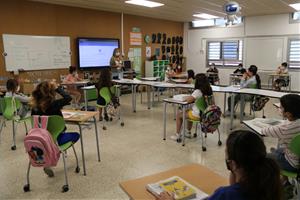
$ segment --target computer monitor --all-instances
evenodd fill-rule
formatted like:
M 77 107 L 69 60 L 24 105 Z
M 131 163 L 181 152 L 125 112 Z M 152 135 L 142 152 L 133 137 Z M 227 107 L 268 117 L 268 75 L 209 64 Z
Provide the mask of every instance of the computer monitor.
M 124 70 L 130 70 L 131 68 L 131 61 L 129 60 L 125 60 L 124 63 Z

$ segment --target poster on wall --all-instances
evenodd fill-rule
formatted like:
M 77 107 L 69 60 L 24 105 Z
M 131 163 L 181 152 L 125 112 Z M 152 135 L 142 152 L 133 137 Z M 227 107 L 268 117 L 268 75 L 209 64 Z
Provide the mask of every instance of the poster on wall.
M 151 48 L 152 47 L 148 46 L 146 48 L 146 58 L 150 58 L 151 56 Z
M 142 45 L 142 34 L 139 32 L 130 32 L 130 45 L 134 46 L 138 46 Z
M 137 75 L 141 73 L 142 59 L 141 48 L 129 48 L 128 55 L 129 60 L 131 60 L 133 64 L 133 68 L 137 74 Z

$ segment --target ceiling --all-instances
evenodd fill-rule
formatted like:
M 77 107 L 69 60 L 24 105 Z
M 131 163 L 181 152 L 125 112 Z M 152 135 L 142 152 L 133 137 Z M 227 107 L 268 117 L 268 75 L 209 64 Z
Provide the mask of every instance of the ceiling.
M 132 5 L 124 3 L 126 0 L 31 0 L 33 1 L 70 6 L 85 8 L 108 11 L 121 13 L 122 12 L 128 14 L 164 19 L 168 20 L 186 22 L 191 21 L 197 19 L 191 15 L 195 13 L 205 13 L 214 15 L 224 17 L 223 6 L 229 0 L 152 0 L 157 2 L 164 3 L 165 6 L 154 8 L 147 8 L 145 7 Z M 300 3 L 300 0 L 234 0 L 239 3 L 242 8 L 241 13 L 242 16 L 253 16 L 275 14 L 290 13 L 295 11 L 294 9 L 288 6 L 288 4 L 296 3 Z

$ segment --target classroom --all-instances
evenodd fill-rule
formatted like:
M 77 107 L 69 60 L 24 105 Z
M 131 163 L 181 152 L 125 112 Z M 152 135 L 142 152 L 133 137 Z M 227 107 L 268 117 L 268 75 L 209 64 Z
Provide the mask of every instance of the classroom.
M 0 121 L 0 199 L 111 199 L 205 200 L 300 200 L 300 0 L 294 0 L 132 0 L 0 0 Z

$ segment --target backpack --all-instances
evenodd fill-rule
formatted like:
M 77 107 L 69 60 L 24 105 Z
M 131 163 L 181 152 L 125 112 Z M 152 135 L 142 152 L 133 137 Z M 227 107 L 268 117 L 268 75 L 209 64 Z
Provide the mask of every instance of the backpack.
M 265 105 L 269 100 L 269 98 L 268 97 L 256 96 L 255 96 L 251 104 L 251 107 L 253 111 L 259 111 L 263 109 Z
M 53 140 L 52 136 L 51 135 L 46 128 L 47 128 L 48 116 L 39 116 L 35 115 L 34 117 L 33 115 L 33 127 L 25 137 L 24 140 L 24 144 L 26 152 L 28 153 L 31 165 L 35 167 L 47 167 L 56 166 L 60 156 L 60 151 L 58 147 Z M 41 119 L 41 126 L 39 126 L 39 119 Z
M 114 94 L 112 93 L 110 88 L 109 87 L 109 91 L 111 98 L 111 103 L 115 109 L 116 108 L 119 106 L 120 106 L 119 97 L 118 97 Z
M 207 108 L 201 114 L 200 118 L 201 128 L 202 132 L 207 133 L 212 133 L 217 130 L 217 129 L 221 122 L 221 115 L 222 113 L 220 107 L 216 106 L 213 100 L 210 104 L 208 101 L 207 102 Z M 207 100 L 207 98 L 205 99 Z

